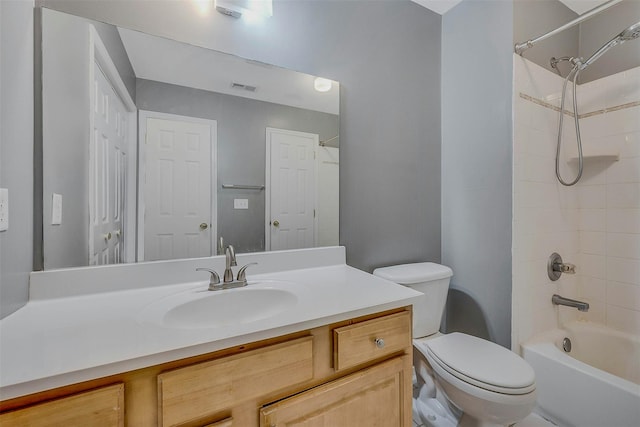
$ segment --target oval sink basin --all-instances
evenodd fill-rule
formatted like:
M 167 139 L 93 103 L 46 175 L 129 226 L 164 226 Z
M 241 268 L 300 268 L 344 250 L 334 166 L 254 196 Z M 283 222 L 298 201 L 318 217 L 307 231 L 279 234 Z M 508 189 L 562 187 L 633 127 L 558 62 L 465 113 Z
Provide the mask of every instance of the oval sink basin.
M 239 288 L 230 290 L 214 291 L 201 291 L 191 292 L 169 297 L 151 305 L 142 314 L 142 319 L 166 327 L 184 329 L 217 328 L 237 324 L 244 324 L 268 318 L 283 312 L 296 304 L 297 298 L 293 293 L 286 290 L 270 288 Z

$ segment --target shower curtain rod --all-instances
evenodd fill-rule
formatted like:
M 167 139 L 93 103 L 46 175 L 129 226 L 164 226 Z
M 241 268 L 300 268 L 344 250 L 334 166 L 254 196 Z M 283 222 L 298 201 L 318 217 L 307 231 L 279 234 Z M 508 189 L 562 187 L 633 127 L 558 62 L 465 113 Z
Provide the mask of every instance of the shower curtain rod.
M 609 0 L 609 1 L 586 12 L 575 19 L 553 30 L 535 38 L 522 43 L 515 44 L 515 53 L 522 55 L 525 50 L 532 47 L 539 42 L 555 35 L 584 21 L 622 1 L 623 0 Z

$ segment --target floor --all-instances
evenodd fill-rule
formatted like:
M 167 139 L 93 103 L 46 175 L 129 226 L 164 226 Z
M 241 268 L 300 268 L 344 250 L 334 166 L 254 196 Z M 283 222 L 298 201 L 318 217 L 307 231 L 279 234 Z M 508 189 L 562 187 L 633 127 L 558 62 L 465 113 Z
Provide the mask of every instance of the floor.
M 513 427 L 555 427 L 555 424 L 548 421 L 536 414 L 532 413 L 527 417 L 519 423 L 518 423 Z M 426 425 L 422 424 L 420 420 L 414 418 L 413 423 L 413 427 L 427 427 Z

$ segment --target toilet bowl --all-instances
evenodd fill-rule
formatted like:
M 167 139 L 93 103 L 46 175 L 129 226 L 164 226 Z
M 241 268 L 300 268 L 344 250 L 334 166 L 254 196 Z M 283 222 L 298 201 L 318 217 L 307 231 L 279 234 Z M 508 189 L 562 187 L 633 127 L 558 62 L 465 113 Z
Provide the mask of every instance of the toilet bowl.
M 372 274 L 412 288 L 424 294 L 413 306 L 414 322 L 413 326 L 414 364 L 420 391 L 414 402 L 424 423 L 429 426 L 454 425 L 465 426 L 503 426 L 513 424 L 525 418 L 533 409 L 536 398 L 535 377 L 533 369 L 520 357 L 507 349 L 489 341 L 458 332 L 443 335 L 438 332 L 445 303 L 450 278 L 453 273 L 448 267 L 433 263 L 415 263 L 376 269 Z

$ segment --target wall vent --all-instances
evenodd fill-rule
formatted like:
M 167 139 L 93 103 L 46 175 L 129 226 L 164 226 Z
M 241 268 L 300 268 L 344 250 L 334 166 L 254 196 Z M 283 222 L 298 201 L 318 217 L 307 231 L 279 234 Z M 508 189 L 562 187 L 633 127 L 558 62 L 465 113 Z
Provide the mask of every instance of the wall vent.
M 257 88 L 256 86 L 241 84 L 243 83 L 232 82 L 231 87 L 235 89 L 244 90 L 251 92 L 255 92 Z

